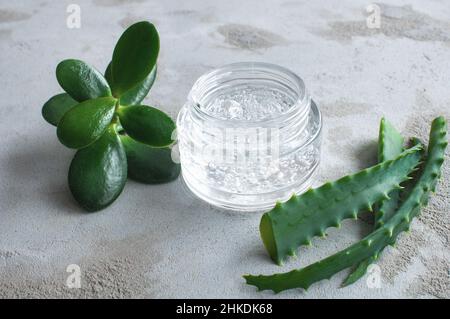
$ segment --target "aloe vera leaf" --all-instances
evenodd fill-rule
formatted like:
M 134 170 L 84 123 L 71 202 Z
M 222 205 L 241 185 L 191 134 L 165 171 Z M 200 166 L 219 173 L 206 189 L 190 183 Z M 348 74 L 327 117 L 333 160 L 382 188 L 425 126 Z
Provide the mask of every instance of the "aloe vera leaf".
M 404 148 L 404 138 L 391 123 L 384 118 L 382 118 L 380 122 L 379 132 L 378 149 L 378 161 L 379 163 L 396 158 L 399 154 L 403 152 Z
M 329 182 L 316 189 L 311 189 L 300 196 L 294 195 L 285 203 L 277 203 L 273 209 L 263 215 L 260 225 L 260 231 L 263 242 L 272 259 L 279 265 L 289 255 L 293 255 L 295 249 L 301 245 L 308 245 L 313 237 L 323 235 L 328 227 L 339 227 L 342 220 L 349 218 L 357 218 L 358 213 L 366 209 L 372 210 L 372 205 L 383 199 L 389 198 L 388 193 L 395 189 L 401 188 L 400 183 L 407 179 L 409 175 L 419 163 L 422 146 L 418 145 L 402 153 L 397 159 L 384 162 L 333 182 Z
M 421 207 L 427 204 L 430 193 L 435 191 L 437 181 L 441 174 L 440 169 L 444 160 L 445 149 L 448 143 L 446 137 L 446 123 L 444 117 L 438 117 L 432 122 L 429 145 L 427 158 L 417 182 L 411 189 L 394 216 L 382 226 L 357 243 L 342 251 L 304 268 L 284 273 L 266 276 L 262 275 L 257 276 L 249 275 L 244 276 L 248 284 L 256 286 L 260 290 L 271 290 L 277 293 L 287 289 L 300 288 L 307 289 L 314 283 L 324 279 L 328 279 L 340 271 L 373 256 L 377 256 L 386 246 L 394 242 L 400 233 L 409 229 L 412 219 L 419 214 Z
M 404 151 L 404 137 L 397 131 L 393 125 L 384 118 L 381 119 L 379 132 L 378 153 L 378 159 L 379 163 L 396 158 L 400 154 Z M 377 228 L 394 213 L 398 206 L 400 190 L 395 190 L 388 195 L 392 198 L 383 201 L 378 208 L 374 210 L 375 216 L 375 227 Z M 382 217 L 386 215 L 386 219 Z
M 393 125 L 384 118 L 382 118 L 380 122 L 378 144 L 378 159 L 379 163 L 389 160 L 395 159 L 398 155 L 402 153 L 404 149 L 404 137 L 397 131 Z M 374 207 L 375 224 L 374 229 L 378 228 L 387 220 L 391 217 L 398 207 L 400 196 L 400 190 L 393 190 L 389 195 L 390 198 L 382 201 Z M 355 268 L 343 282 L 343 287 L 352 284 L 365 275 L 370 264 L 375 261 L 375 257 L 370 257 L 355 267 Z
M 402 189 L 400 193 L 398 190 L 393 190 L 390 194 L 391 199 L 382 201 L 380 206 L 375 209 L 379 210 L 383 210 L 383 214 L 380 215 L 380 220 L 375 225 L 375 229 L 380 227 L 388 220 L 394 215 L 401 203 L 402 197 L 405 197 L 405 194 L 409 192 Z M 367 268 L 379 258 L 377 256 L 373 256 L 360 263 L 349 275 L 343 282 L 342 287 L 345 287 L 354 283 L 362 277 L 367 273 Z M 408 180 L 405 185 L 405 188 L 408 189 L 416 183 L 417 177 L 416 175 L 412 180 Z M 417 138 L 411 138 L 411 145 L 417 145 L 423 143 Z M 395 241 L 390 244 L 394 245 Z

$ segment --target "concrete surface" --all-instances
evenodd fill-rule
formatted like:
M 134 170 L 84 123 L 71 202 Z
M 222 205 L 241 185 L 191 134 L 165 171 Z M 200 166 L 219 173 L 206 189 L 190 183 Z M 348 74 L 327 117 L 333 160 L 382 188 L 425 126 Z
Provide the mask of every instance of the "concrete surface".
M 146 19 L 156 24 L 161 36 L 161 51 L 158 80 L 146 101 L 176 116 L 196 78 L 212 68 L 232 62 L 254 60 L 281 64 L 300 74 L 323 112 L 325 120 L 323 161 L 317 184 L 375 163 L 376 141 L 379 120 L 384 115 L 408 136 L 418 135 L 426 140 L 430 121 L 436 115 L 450 116 L 450 5 L 448 1 L 395 0 L 381 5 L 381 29 L 368 29 L 365 22 L 367 1 L 348 0 L 306 1 L 231 0 L 227 1 L 150 1 L 138 0 L 12 1 L 0 0 L 0 84 L 2 95 L 0 104 L 0 297 L 274 297 L 278 298 L 389 297 L 450 297 L 449 268 L 449 159 L 436 194 L 410 234 L 403 235 L 397 247 L 387 249 L 379 263 L 382 281 L 380 288 L 369 288 L 365 278 L 349 288 L 338 289 L 347 271 L 315 285 L 307 292 L 292 290 L 275 296 L 269 292 L 258 293 L 241 278 L 241 274 L 285 271 L 306 265 L 342 248 L 362 237 L 372 227 L 366 222 L 347 221 L 341 230 L 330 229 L 328 240 L 315 239 L 311 249 L 301 248 L 297 258 L 281 268 L 270 263 L 259 238 L 258 224 L 261 213 L 235 213 L 216 209 L 192 197 L 178 181 L 167 185 L 147 186 L 129 181 L 121 197 L 109 208 L 96 214 L 85 214 L 71 198 L 66 181 L 67 172 L 73 152 L 59 144 L 54 129 L 40 117 L 41 106 L 51 95 L 60 92 L 53 71 L 60 60 L 71 57 L 86 60 L 102 70 L 108 63 L 116 40 L 125 27 L 138 20 Z M 82 29 L 66 28 L 67 5 L 74 2 L 81 6 Z M 79 264 L 82 274 L 81 289 L 68 289 L 65 284 L 68 264 Z

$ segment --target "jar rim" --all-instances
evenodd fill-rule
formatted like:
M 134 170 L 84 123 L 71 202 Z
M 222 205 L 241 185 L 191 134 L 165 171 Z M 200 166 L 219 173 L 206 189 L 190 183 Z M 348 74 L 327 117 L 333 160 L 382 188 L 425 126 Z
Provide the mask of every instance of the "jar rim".
M 306 89 L 304 82 L 299 76 L 292 71 L 282 66 L 275 64 L 263 62 L 239 62 L 225 65 L 221 67 L 212 70 L 200 76 L 194 84 L 188 96 L 188 103 L 192 103 L 193 108 L 198 115 L 206 120 L 218 123 L 237 124 L 243 124 L 247 125 L 251 124 L 266 125 L 275 122 L 288 120 L 298 112 L 310 106 L 311 101 Z M 210 84 L 207 82 L 220 75 L 224 76 L 236 71 L 246 71 L 253 72 L 257 71 L 267 75 L 276 74 L 284 76 L 296 86 L 295 90 L 298 94 L 292 106 L 285 111 L 281 112 L 274 117 L 251 120 L 241 119 L 225 119 L 212 114 L 200 106 L 199 100 L 203 95 L 197 96 L 197 90 L 201 87 Z

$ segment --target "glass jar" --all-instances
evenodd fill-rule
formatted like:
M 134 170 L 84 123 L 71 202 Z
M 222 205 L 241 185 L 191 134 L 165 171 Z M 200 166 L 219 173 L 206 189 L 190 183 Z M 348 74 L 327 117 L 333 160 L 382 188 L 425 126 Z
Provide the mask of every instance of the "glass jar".
M 310 187 L 313 175 L 319 165 L 322 121 L 320 111 L 307 93 L 304 83 L 296 74 L 280 66 L 264 63 L 243 62 L 229 65 L 212 71 L 200 77 L 194 85 L 177 119 L 178 139 L 183 180 L 190 190 L 200 198 L 214 205 L 234 210 L 249 211 L 268 209 L 274 206 L 277 200 L 285 201 L 294 193 L 300 194 Z

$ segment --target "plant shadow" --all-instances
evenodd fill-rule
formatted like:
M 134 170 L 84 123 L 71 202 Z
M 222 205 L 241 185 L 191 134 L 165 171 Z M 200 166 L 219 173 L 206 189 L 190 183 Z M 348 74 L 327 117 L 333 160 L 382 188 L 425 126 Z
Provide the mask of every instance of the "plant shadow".
M 353 149 L 353 157 L 358 165 L 359 168 L 364 169 L 376 165 L 378 162 L 378 141 L 368 141 L 370 142 L 365 142 L 358 145 Z
M 77 204 L 71 195 L 67 183 L 67 171 L 72 155 L 70 150 L 61 151 L 61 147 L 50 140 L 38 143 L 18 143 L 18 147 L 7 156 L 7 165 L 10 176 L 10 187 L 6 187 L 6 196 L 10 204 L 5 208 L 12 211 L 19 201 L 37 201 L 44 205 L 48 205 L 48 209 L 56 209 L 59 211 L 67 213 L 82 213 L 84 212 Z M 36 206 L 36 202 L 30 203 L 31 207 Z

